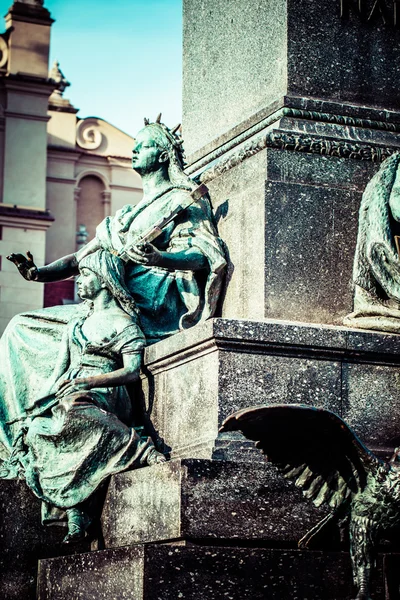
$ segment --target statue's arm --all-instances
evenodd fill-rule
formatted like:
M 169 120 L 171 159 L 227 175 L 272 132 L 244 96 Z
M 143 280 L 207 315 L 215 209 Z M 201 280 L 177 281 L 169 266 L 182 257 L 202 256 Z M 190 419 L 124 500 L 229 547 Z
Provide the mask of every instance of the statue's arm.
M 48 282 L 53 282 L 63 280 L 79 274 L 78 267 L 79 261 L 85 256 L 100 248 L 95 237 L 93 240 L 77 252 L 63 257 L 43 267 L 37 267 L 34 262 L 32 254 L 28 251 L 26 257 L 22 254 L 12 254 L 6 257 L 16 265 L 19 271 L 24 278 L 29 281 Z
M 93 388 L 114 387 L 128 384 L 138 379 L 139 377 L 141 362 L 141 353 L 135 353 L 131 354 L 123 354 L 123 367 L 117 370 L 111 372 L 94 375 L 90 377 L 72 379 L 63 381 L 60 385 L 56 394 L 57 397 L 61 398 L 70 394 L 76 393 L 83 390 L 89 390 Z
M 133 247 L 129 250 L 129 256 L 134 262 L 148 266 L 157 266 L 171 270 L 190 270 L 195 271 L 207 268 L 208 264 L 207 258 L 198 249 L 193 247 L 177 252 L 168 252 L 159 250 L 149 243 L 139 246 Z

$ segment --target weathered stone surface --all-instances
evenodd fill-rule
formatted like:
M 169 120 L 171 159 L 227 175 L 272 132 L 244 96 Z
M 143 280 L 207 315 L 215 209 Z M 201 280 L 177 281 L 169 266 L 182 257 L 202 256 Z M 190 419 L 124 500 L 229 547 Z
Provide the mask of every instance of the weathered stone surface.
M 224 419 L 235 410 L 254 405 L 277 403 L 299 403 L 324 407 L 344 417 L 366 443 L 373 449 L 386 451 L 400 435 L 400 426 L 397 418 L 397 382 L 400 375 L 400 336 L 352 330 L 342 327 L 332 327 L 273 321 L 256 322 L 243 320 L 214 319 L 188 331 L 148 348 L 145 359 L 148 377 L 143 380 L 146 410 L 160 444 L 174 458 L 222 458 L 259 460 L 260 456 L 249 442 L 243 444 L 235 434 L 218 434 L 218 429 Z
M 315 323 L 342 324 L 344 318 L 353 308 L 352 272 L 358 225 L 358 212 L 363 189 L 378 167 L 371 163 L 283 150 L 266 149 L 252 156 L 208 183 L 218 219 L 219 232 L 228 247 L 229 263 L 222 313 L 222 317 L 254 319 L 273 318 Z
M 244 120 L 283 95 L 286 90 L 286 64 L 287 60 L 285 0 L 276 0 L 243 6 L 242 0 L 234 0 L 228 7 L 210 0 L 203 2 L 189 0 L 184 2 L 184 44 L 183 65 L 184 77 L 183 84 L 185 137 L 188 141 L 186 150 L 188 154 Z M 199 94 L 200 89 L 208 91 Z
M 73 547 L 62 546 L 61 542 L 66 532 L 63 527 L 43 527 L 40 520 L 40 502 L 27 487 L 23 481 L 0 480 L 0 595 L 3 600 L 32 600 L 36 598 L 36 583 L 38 560 L 44 558 L 63 555 L 74 552 L 84 552 L 90 549 L 90 542 L 83 542 Z
M 228 6 L 208 0 L 185 0 L 184 4 L 183 121 L 188 155 L 207 145 L 209 150 L 246 129 L 285 103 L 284 96 L 297 96 L 330 101 L 356 103 L 366 106 L 399 109 L 396 66 L 399 60 L 399 29 L 393 27 L 394 2 L 380 2 L 370 20 L 360 18 L 354 2 L 344 0 L 344 6 L 351 6 L 345 18 L 340 18 L 340 0 L 264 0 L 244 6 L 241 0 L 233 0 Z M 374 5 L 373 0 L 364 0 L 367 17 Z M 379 10 L 382 4 L 386 6 L 386 26 Z
M 378 447 L 384 440 L 388 450 L 391 451 L 400 444 L 400 432 L 398 416 L 400 412 L 400 396 L 399 392 L 400 368 L 386 365 L 368 364 L 354 364 L 344 362 L 342 368 L 342 416 L 359 437 L 370 447 Z M 384 439 L 381 433 L 384 432 Z
M 309 501 L 305 501 L 294 485 L 282 478 L 274 467 L 267 463 L 255 464 L 201 460 L 175 460 L 165 464 L 117 475 L 111 481 L 102 516 L 102 525 L 104 540 L 107 549 L 138 543 L 180 540 L 218 540 L 219 545 L 224 540 L 244 540 L 248 543 L 270 542 L 293 545 L 326 514 L 327 508 L 316 509 Z
M 106 600 L 125 598 L 135 600 L 218 600 L 223 597 L 229 600 L 266 600 L 349 600 L 352 588 L 349 557 L 347 553 L 302 552 L 291 550 L 270 550 L 257 548 L 157 545 L 129 547 L 40 562 L 39 600 Z M 379 558 L 372 589 L 373 600 L 385 600 L 381 557 Z
M 39 565 L 38 586 L 38 600 L 115 600 L 119 599 L 140 600 L 144 598 L 143 578 L 145 549 L 139 546 L 131 548 L 122 548 L 116 551 L 104 551 L 77 555 L 73 557 L 40 561 Z
M 265 317 L 270 318 L 315 322 L 342 324 L 344 313 L 352 304 L 353 291 L 350 284 L 357 231 L 357 217 L 360 198 L 359 192 L 322 186 L 281 182 L 269 182 L 266 189 L 265 266 Z

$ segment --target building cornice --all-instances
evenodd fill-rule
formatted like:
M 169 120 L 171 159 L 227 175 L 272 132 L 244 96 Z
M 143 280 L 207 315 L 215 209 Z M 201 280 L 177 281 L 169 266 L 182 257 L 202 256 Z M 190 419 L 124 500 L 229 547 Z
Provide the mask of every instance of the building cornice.
M 23 113 L 12 111 L 5 110 L 4 112 L 4 116 L 14 118 L 26 120 L 31 120 L 36 121 L 43 122 L 47 123 L 50 119 L 51 117 L 47 115 L 45 116 L 41 115 L 37 115 L 29 113 Z
M 25 94 L 44 96 L 49 97 L 57 85 L 52 80 L 34 76 L 20 72 L 16 74 L 9 73 L 2 77 L 2 82 L 8 91 L 21 91 Z
M 29 207 L 25 207 L 14 205 L 0 203 L 0 225 L 10 227 L 46 231 L 55 220 L 48 210 L 33 209 Z

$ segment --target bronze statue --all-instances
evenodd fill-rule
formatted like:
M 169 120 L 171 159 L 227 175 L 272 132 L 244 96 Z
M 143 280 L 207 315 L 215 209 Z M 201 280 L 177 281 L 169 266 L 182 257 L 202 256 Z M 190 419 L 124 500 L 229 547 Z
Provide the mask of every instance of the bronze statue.
M 89 269 L 92 278 L 105 281 L 104 264 L 110 271 L 110 278 L 117 268 L 109 254 L 124 262 L 123 282 L 111 292 L 120 308 L 118 321 L 127 321 L 129 317 L 120 315 L 125 309 L 123 297 L 130 295 L 140 320 L 140 335 L 138 321 L 131 325 L 129 336 L 134 332 L 138 349 L 174 334 L 212 316 L 216 308 L 226 263 L 221 241 L 218 237 L 209 200 L 183 172 L 183 152 L 181 139 L 158 120 L 148 124 L 138 133 L 133 151 L 133 167 L 143 178 L 144 199 L 136 206 L 128 205 L 99 224 L 95 238 L 77 252 L 43 267 L 36 266 L 32 255 L 12 254 L 8 258 L 15 263 L 24 278 L 34 283 L 58 281 L 78 274 L 79 270 Z M 117 357 L 108 357 L 108 376 L 102 374 L 96 327 L 91 327 L 95 314 L 82 320 L 82 305 L 66 305 L 33 311 L 19 315 L 11 321 L 0 341 L 0 469 L 3 462 L 2 476 L 10 476 L 24 464 L 29 484 L 36 493 L 40 492 L 27 457 L 39 456 L 41 444 L 46 448 L 45 437 L 40 432 L 41 425 L 52 428 L 69 405 L 74 394 L 78 392 L 78 401 L 73 403 L 75 415 L 80 393 L 85 400 L 95 394 L 98 418 L 104 408 L 112 417 L 109 424 L 118 422 L 117 427 L 125 427 L 123 437 L 130 431 L 129 403 L 122 386 L 129 380 L 127 373 L 114 381 Z M 65 360 L 67 335 L 70 349 L 76 351 L 75 336 L 86 347 L 98 378 L 111 378 L 114 391 L 107 393 L 102 406 L 96 383 L 96 395 L 88 386 L 88 375 L 68 375 L 69 383 L 64 385 L 54 398 L 55 377 L 63 371 L 56 364 L 58 356 Z M 60 507 L 82 505 L 81 497 L 76 490 L 68 505 L 63 506 L 56 498 L 42 496 L 45 501 Z M 133 378 L 137 376 L 141 353 L 137 351 L 128 366 Z M 126 335 L 119 331 L 104 332 L 103 342 Z M 33 421 L 28 430 L 20 419 L 21 415 Z M 129 466 L 128 456 L 114 464 Z M 85 518 L 82 522 L 76 537 L 86 528 Z M 94 472 L 95 481 L 100 481 L 100 471 L 96 468 Z M 146 236 L 157 227 L 159 236 Z M 135 438 L 132 448 L 141 448 L 139 441 Z M 103 472 L 113 472 L 107 465 Z M 97 257 L 101 256 L 101 271 Z M 109 431 L 106 427 L 104 433 L 106 439 Z
M 0 477 L 9 478 L 22 477 L 37 496 L 44 502 L 43 513 L 44 521 L 68 518 L 68 533 L 63 542 L 69 542 L 82 538 L 91 522 L 90 502 L 94 493 L 108 476 L 128 468 L 165 461 L 164 456 L 156 451 L 150 439 L 143 440 L 130 425 L 132 414 L 131 400 L 124 385 L 138 379 L 145 339 L 139 325 L 139 316 L 135 303 L 124 282 L 124 266 L 120 259 L 103 250 L 98 250 L 80 261 L 80 276 L 77 283 L 80 297 L 85 300 L 66 329 L 52 380 L 49 384 L 48 396 L 36 404 L 34 410 L 25 412 L 14 420 L 14 427 L 18 427 L 11 455 L 0 470 Z
M 327 410 L 299 405 L 271 405 L 244 409 L 233 414 L 225 420 L 220 431 L 241 431 L 247 438 L 256 441 L 256 445 L 278 469 L 285 478 L 291 479 L 316 506 L 327 504 L 333 510 L 300 540 L 299 547 L 307 547 L 314 538 L 334 523 L 345 519 L 349 521 L 350 547 L 354 581 L 358 591 L 356 600 L 371 600 L 369 594 L 370 571 L 373 565 L 374 550 L 380 538 L 400 524 L 400 464 L 398 460 L 400 451 L 396 450 L 390 462 L 386 463 L 378 458 L 369 451 L 340 417 Z
M 400 259 L 399 255 L 400 225 L 400 174 L 399 170 L 400 154 L 395 153 L 384 161 L 379 170 L 367 185 L 360 205 L 358 235 L 353 272 L 353 282 L 355 287 L 353 312 L 345 317 L 344 324 L 349 326 L 398 333 L 400 332 Z

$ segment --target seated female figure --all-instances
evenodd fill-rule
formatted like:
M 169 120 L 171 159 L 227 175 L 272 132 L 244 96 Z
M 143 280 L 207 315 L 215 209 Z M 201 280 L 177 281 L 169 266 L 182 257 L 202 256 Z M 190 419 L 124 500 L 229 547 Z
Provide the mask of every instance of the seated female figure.
M 98 226 L 96 237 L 79 251 L 43 267 L 36 266 L 31 255 L 14 254 L 9 257 L 16 265 L 23 276 L 30 281 L 49 282 L 62 280 L 77 274 L 79 261 L 101 249 L 122 256 L 125 262 L 125 283 L 140 312 L 142 330 L 148 344 L 167 337 L 214 315 L 220 292 L 226 263 L 222 244 L 217 234 L 209 201 L 206 197 L 201 198 L 183 211 L 176 213 L 176 209 L 185 203 L 196 186 L 183 172 L 183 156 L 181 140 L 161 122 L 147 124 L 138 134 L 133 152 L 133 168 L 142 176 L 144 195 L 143 200 L 136 206 L 126 205 L 112 217 L 108 217 Z M 34 404 L 51 376 L 52 366 L 59 349 L 65 327 L 76 316 L 77 306 L 70 305 L 49 308 L 22 314 L 12 320 L 0 341 L 0 458 L 9 455 L 13 441 L 13 432 L 6 423 Z M 176 214 L 153 243 L 142 247 L 136 241 L 163 216 Z
M 124 282 L 124 267 L 121 260 L 103 249 L 84 257 L 79 266 L 78 291 L 84 302 L 79 308 L 79 312 L 69 324 L 60 347 L 62 351 L 50 385 L 48 401 L 27 412 L 11 426 L 17 429 L 12 454 L 4 463 L 0 475 L 9 478 L 22 475 L 31 489 L 44 503 L 44 521 L 67 515 L 69 530 L 65 542 L 82 537 L 91 520 L 90 503 L 95 491 L 108 476 L 128 468 L 165 460 L 155 449 L 150 439 L 142 440 L 130 425 L 132 403 L 124 386 L 138 378 L 145 338 L 139 326 L 138 310 Z

